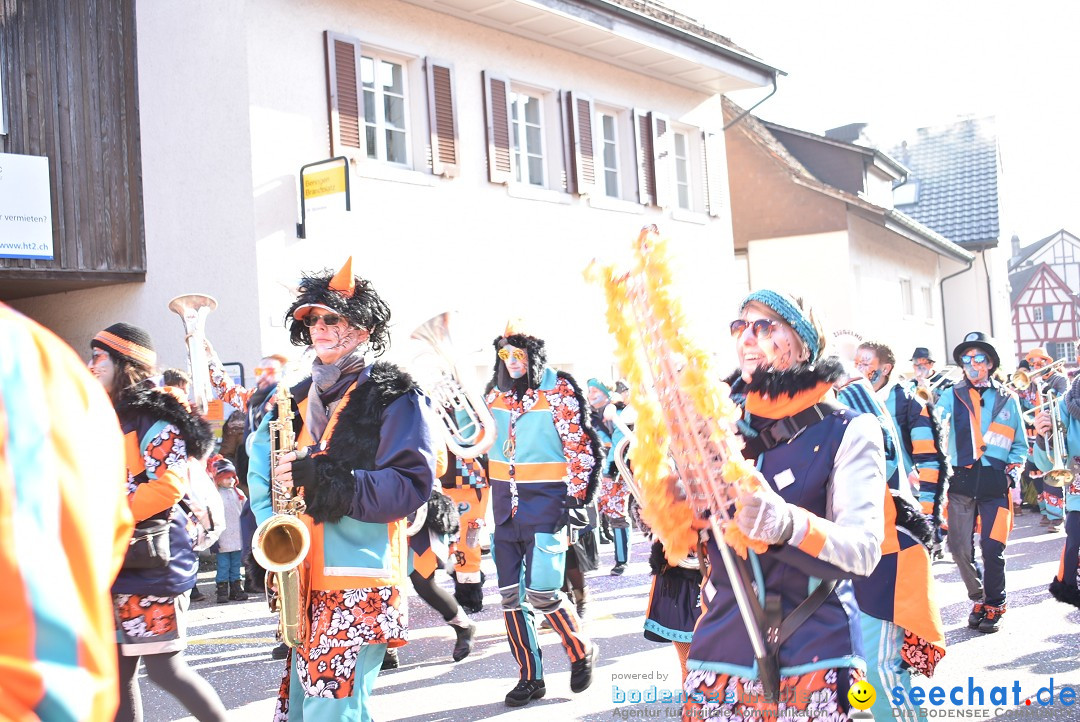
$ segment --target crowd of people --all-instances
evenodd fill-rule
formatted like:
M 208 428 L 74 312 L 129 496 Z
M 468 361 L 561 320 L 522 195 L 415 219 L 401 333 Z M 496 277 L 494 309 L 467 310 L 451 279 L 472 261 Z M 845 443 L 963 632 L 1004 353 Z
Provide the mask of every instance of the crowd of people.
M 682 671 L 686 719 L 766 720 L 783 710 L 813 710 L 848 719 L 850 689 L 864 679 L 880 690 L 911 686 L 912 675 L 930 677 L 947 650 L 930 565 L 949 551 L 972 604 L 967 626 L 984 634 L 1000 630 L 1007 608 L 1005 550 L 1015 513 L 1039 513 L 1049 534 L 1065 526 L 1065 549 L 1050 594 L 1080 607 L 1080 491 L 1073 468 L 1080 457 L 1080 392 L 1042 347 L 1027 352 L 1021 372 L 1005 377 L 999 351 L 983 332 L 969 332 L 951 352 L 953 365 L 941 370 L 927 346 L 913 349 L 910 374 L 901 374 L 895 349 L 847 330 L 828 336 L 808 303 L 780 290 L 760 289 L 746 296 L 729 328 L 739 366 L 725 382 L 741 416 L 735 427 L 757 481 L 733 494 L 730 510 L 693 508 L 697 541 L 678 563 L 645 523 L 630 461 L 635 440 L 635 397 L 624 379 L 591 378 L 584 384 L 548 363 L 544 338 L 516 319 L 493 342 L 492 373 L 481 400 L 492 425 L 470 451 L 447 444 L 443 420 L 430 397 L 402 367 L 376 360 L 389 346 L 390 309 L 369 282 L 353 274 L 350 260 L 338 271 L 306 276 L 285 316 L 291 344 L 310 351 L 310 370 L 285 379 L 286 355 L 265 356 L 249 389 L 234 383 L 208 342 L 206 375 L 217 396 L 235 410 L 218 440 L 187 396 L 190 377 L 175 368 L 159 374 L 153 340 L 146 330 L 119 321 L 93 336 L 86 365 L 47 331 L 0 305 L 0 334 L 23 353 L 0 367 L 0 492 L 18 501 L 0 511 L 41 534 L 0 544 L 0 564 L 27 601 L 3 612 L 24 625 L 70 624 L 69 642 L 84 652 L 5 638 L 0 691 L 29 718 L 142 720 L 138 667 L 202 721 L 227 718 L 217 692 L 184 662 L 191 602 L 204 598 L 196 586 L 200 552 L 216 555 L 216 604 L 247 600 L 247 592 L 266 592 L 293 628 L 271 653 L 284 662 L 274 720 L 367 720 L 377 674 L 397 666 L 408 637 L 406 577 L 419 599 L 437 611 L 454 633 L 449 655 L 456 663 L 471 654 L 484 595 L 483 552 L 489 541 L 507 642 L 519 674 L 504 704 L 521 707 L 547 694 L 539 626 L 555 632 L 570 663 L 570 691 L 589 689 L 601 649 L 586 631 L 587 579 L 610 549 L 613 577 L 627 569 L 635 528 L 651 542 L 652 592 L 641 619 L 646 638 L 674 646 Z M 304 541 L 293 571 L 266 573 L 257 560 L 267 525 L 287 513 Z M 80 598 L 80 615 L 59 614 L 35 561 L 58 546 L 66 565 L 49 564 L 47 586 Z M 62 673 L 42 675 L 39 664 L 74 659 L 93 681 L 90 693 L 74 694 Z M 752 547 L 732 563 L 708 516 L 721 512 Z M 898 713 L 881 693 L 872 710 L 877 719 L 918 713 L 911 703 Z M 76 518 L 90 508 L 97 509 L 93 530 Z M 454 581 L 452 595 L 436 582 L 441 569 Z M 670 484 L 686 493 L 674 458 Z M 294 572 L 296 594 L 283 588 Z

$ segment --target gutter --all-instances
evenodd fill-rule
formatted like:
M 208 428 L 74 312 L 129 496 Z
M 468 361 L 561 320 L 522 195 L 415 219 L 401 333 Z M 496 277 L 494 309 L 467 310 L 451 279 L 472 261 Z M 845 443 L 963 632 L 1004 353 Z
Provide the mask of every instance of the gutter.
M 772 79 L 772 90 L 765 96 L 751 107 L 745 110 L 731 121 L 723 126 L 722 131 L 725 131 L 735 125 L 776 93 L 778 88 L 777 81 L 777 74 L 773 74 Z
M 939 292 L 941 299 L 943 339 L 945 348 L 946 358 L 950 357 L 949 353 L 947 333 L 947 320 L 945 308 L 944 284 L 947 280 L 970 271 L 974 265 L 975 257 L 973 256 L 967 263 L 966 267 L 941 279 L 939 283 Z M 990 337 L 993 338 L 992 332 Z

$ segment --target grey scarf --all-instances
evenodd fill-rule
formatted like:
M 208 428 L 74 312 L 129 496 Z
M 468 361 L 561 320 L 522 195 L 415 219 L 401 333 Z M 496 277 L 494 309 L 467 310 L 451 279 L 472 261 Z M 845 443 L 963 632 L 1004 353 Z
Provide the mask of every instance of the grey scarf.
M 319 358 L 314 361 L 311 371 L 312 381 L 307 398 L 308 402 L 305 421 L 305 425 L 315 440 L 320 441 L 328 423 L 330 412 L 323 403 L 322 395 L 334 387 L 343 375 L 358 372 L 364 368 L 365 362 L 363 351 L 359 348 L 331 364 L 324 364 Z

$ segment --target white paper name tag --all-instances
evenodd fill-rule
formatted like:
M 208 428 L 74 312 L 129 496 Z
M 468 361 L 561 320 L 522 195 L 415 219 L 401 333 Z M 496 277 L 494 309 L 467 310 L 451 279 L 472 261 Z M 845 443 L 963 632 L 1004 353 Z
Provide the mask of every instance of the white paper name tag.
M 777 474 L 772 478 L 778 490 L 781 490 L 795 482 L 795 478 L 791 469 L 785 469 L 785 470 Z

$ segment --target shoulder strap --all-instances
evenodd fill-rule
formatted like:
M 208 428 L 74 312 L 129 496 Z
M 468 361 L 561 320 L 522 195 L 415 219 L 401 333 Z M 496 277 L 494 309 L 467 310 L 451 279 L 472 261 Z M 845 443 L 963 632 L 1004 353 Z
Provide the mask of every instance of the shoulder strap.
M 747 441 L 747 451 L 746 456 L 752 458 L 781 444 L 786 443 L 799 435 L 808 428 L 819 422 L 836 411 L 846 407 L 830 401 L 825 401 L 811 406 L 796 414 L 779 419 L 760 431 L 757 437 Z

